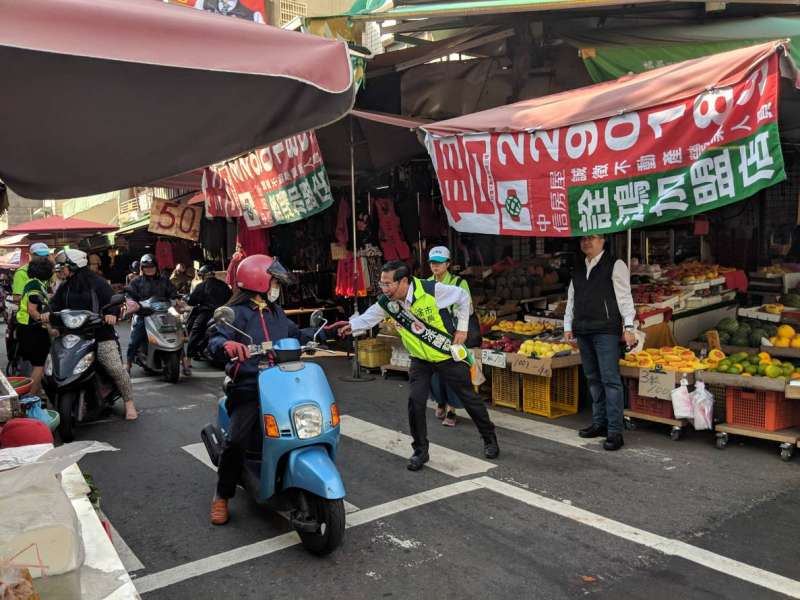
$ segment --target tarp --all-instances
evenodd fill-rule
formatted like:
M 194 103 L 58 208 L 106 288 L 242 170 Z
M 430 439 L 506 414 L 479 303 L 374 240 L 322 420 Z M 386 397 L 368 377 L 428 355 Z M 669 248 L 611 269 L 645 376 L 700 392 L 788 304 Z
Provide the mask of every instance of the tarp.
M 4 233 L 9 234 L 41 234 L 46 233 L 55 235 L 60 233 L 69 232 L 82 232 L 91 233 L 115 231 L 118 228 L 114 225 L 109 225 L 80 219 L 66 218 L 55 215 L 53 216 L 37 219 L 17 225 L 6 230 Z
M 695 25 L 688 24 L 582 30 L 565 29 L 558 34 L 567 42 L 578 48 L 592 79 L 597 82 L 615 79 L 631 73 L 638 73 L 678 62 L 722 52 L 771 40 L 790 38 L 789 51 L 796 64 L 800 64 L 800 17 L 762 17 L 719 21 Z
M 20 248 L 16 248 L 16 249 L 0 256 L 0 268 L 14 270 L 28 263 L 29 261 L 29 253 L 25 251 L 25 252 Z
M 785 178 L 777 126 L 779 53 L 786 51 L 782 42 L 772 42 L 657 69 L 653 71 L 544 98 L 533 99 L 426 126 L 426 145 L 432 158 L 451 225 L 459 231 L 532 236 L 569 236 L 611 232 L 682 218 L 735 202 Z M 783 65 L 796 84 L 798 73 Z
M 28 245 L 28 242 L 25 241 L 27 234 L 17 234 L 15 235 L 11 235 L 0 238 L 0 247 L 4 248 L 11 247 L 23 247 Z
M 0 79 L 6 92 L 0 100 L 0 178 L 19 194 L 31 198 L 68 198 L 121 189 L 175 175 L 230 158 L 289 135 L 334 122 L 351 108 L 355 94 L 349 53 L 344 43 L 151 0 L 27 0 L 3 3 L 0 33 Z

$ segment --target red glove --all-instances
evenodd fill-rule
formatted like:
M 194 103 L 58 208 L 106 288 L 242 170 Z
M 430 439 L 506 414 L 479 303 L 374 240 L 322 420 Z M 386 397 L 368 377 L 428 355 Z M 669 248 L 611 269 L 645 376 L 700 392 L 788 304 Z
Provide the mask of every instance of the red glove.
M 239 342 L 232 341 L 228 341 L 223 344 L 223 348 L 228 357 L 232 359 L 237 359 L 240 361 L 246 361 L 250 356 L 250 352 L 247 346 Z

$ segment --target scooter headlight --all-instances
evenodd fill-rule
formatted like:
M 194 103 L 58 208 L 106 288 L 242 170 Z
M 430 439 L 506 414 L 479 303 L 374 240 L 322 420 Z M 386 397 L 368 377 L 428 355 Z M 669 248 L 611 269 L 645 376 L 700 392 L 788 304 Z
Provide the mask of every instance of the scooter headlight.
M 303 439 L 313 438 L 321 434 L 323 421 L 321 411 L 319 407 L 315 405 L 304 405 L 296 408 L 293 413 L 294 422 L 298 438 Z
M 65 349 L 71 349 L 79 343 L 81 338 L 79 336 L 72 334 L 68 334 L 62 337 L 62 344 Z
M 45 362 L 44 371 L 45 375 L 49 377 L 53 375 L 53 364 L 51 355 L 48 355 Z
M 80 374 L 87 370 L 91 365 L 94 362 L 95 356 L 93 352 L 90 352 L 79 361 L 76 365 L 74 369 L 74 374 Z
M 61 319 L 65 327 L 71 329 L 77 329 L 83 326 L 89 316 L 86 314 L 69 314 L 61 313 Z

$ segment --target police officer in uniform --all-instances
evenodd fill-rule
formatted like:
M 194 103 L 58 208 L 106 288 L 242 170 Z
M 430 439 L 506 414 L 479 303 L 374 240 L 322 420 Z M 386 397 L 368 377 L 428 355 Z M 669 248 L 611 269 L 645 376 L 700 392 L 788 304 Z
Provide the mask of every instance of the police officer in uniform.
M 426 414 L 432 374 L 437 373 L 443 382 L 451 387 L 461 401 L 481 434 L 484 444 L 484 456 L 491 459 L 499 457 L 499 449 L 494 425 L 482 400 L 473 389 L 468 364 L 454 360 L 450 351 L 451 344 L 464 344 L 467 336 L 470 300 L 466 291 L 458 287 L 412 277 L 407 265 L 400 261 L 390 261 L 382 267 L 380 286 L 382 293 L 377 303 L 369 307 L 363 315 L 351 317 L 348 324 L 340 330 L 343 335 L 370 329 L 382 321 L 387 315 L 395 321 L 403 344 L 411 356 L 410 379 L 410 393 L 408 407 L 413 453 L 409 460 L 408 470 L 419 471 L 429 459 Z M 455 324 L 449 309 L 456 305 Z

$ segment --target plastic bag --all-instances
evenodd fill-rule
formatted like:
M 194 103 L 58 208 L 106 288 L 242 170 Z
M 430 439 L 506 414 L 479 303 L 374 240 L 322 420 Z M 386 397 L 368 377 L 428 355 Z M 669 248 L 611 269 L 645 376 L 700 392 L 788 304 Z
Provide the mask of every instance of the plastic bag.
M 0 516 L 0 562 L 9 567 L 25 565 L 34 578 L 70 572 L 80 567 L 85 556 L 77 516 L 56 475 L 88 453 L 115 449 L 109 445 L 97 442 L 76 442 L 42 452 L 44 445 L 0 450 Z
M 36 419 L 44 423 L 50 427 L 51 419 L 47 412 L 42 407 L 42 400 L 37 396 L 29 396 L 19 401 L 25 412 L 25 416 L 28 418 Z
M 693 406 L 691 397 L 688 388 L 688 382 L 685 378 L 681 380 L 681 386 L 671 391 L 671 398 L 675 419 L 689 419 L 693 418 Z
M 695 430 L 707 430 L 713 428 L 714 396 L 705 389 L 704 381 L 697 381 L 695 389 L 691 396 L 693 413 L 694 425 Z

